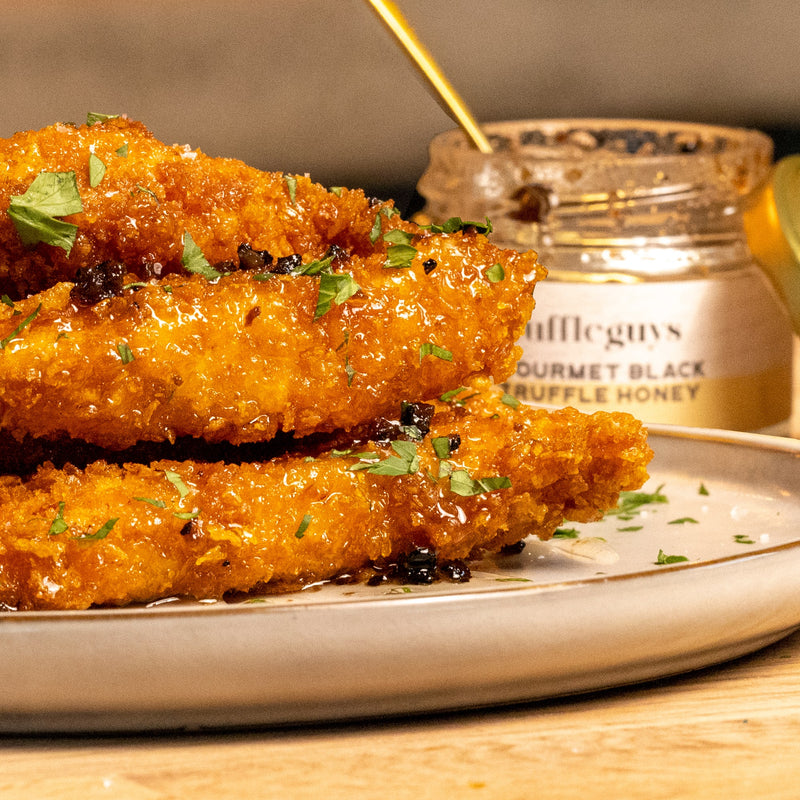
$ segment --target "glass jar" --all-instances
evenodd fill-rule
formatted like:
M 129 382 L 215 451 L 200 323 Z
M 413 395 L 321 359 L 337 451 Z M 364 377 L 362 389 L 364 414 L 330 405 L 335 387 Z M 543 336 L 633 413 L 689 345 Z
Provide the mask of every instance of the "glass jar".
M 493 241 L 502 246 L 536 250 L 550 275 L 535 288 L 536 308 L 521 343 L 524 353 L 505 389 L 522 400 L 538 405 L 629 411 L 645 421 L 727 429 L 787 432 L 791 408 L 792 331 L 786 312 L 749 250 L 742 219 L 744 207 L 770 176 L 772 140 L 757 131 L 687 123 L 580 119 L 500 122 L 483 126 L 495 152 L 487 155 L 476 151 L 458 129 L 442 134 L 431 142 L 429 164 L 417 186 L 426 203 L 420 215 L 437 223 L 453 216 L 494 223 Z

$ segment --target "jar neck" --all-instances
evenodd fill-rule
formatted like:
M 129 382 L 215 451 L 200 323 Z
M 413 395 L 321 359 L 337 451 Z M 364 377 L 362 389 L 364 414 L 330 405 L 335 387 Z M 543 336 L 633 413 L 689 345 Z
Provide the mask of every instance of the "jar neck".
M 417 185 L 426 202 L 424 213 L 436 222 L 455 215 L 468 219 L 490 218 L 494 227 L 494 240 L 503 246 L 537 250 L 544 265 L 561 269 L 565 262 L 582 271 L 584 262 L 592 262 L 591 270 L 619 270 L 622 266 L 646 274 L 677 274 L 685 271 L 725 269 L 729 264 L 745 262 L 750 259 L 741 214 L 752 193 L 768 179 L 773 145 L 767 137 L 755 131 L 715 126 L 621 120 L 548 120 L 501 123 L 484 126 L 496 151 L 486 156 L 469 147 L 459 130 L 440 135 L 431 145 L 429 166 Z

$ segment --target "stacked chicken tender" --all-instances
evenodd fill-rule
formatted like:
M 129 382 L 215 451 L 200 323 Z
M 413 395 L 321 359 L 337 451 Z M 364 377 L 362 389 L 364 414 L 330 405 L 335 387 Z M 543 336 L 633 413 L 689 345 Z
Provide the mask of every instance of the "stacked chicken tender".
M 0 604 L 9 609 L 60 609 L 149 601 L 173 595 L 218 599 L 229 593 L 292 588 L 366 570 L 382 577 L 421 552 L 430 564 L 447 564 L 501 548 L 533 533 L 546 539 L 565 518 L 589 521 L 616 504 L 619 492 L 641 486 L 651 454 L 641 424 L 625 414 L 546 413 L 519 404 L 493 387 L 512 373 L 519 354 L 516 344 L 533 309 L 533 285 L 545 275 L 534 254 L 498 249 L 487 237 L 489 223 L 454 221 L 422 228 L 401 218 L 394 206 L 343 188 L 326 189 L 303 176 L 261 172 L 238 162 L 159 142 L 140 124 L 117 116 L 81 126 L 57 125 L 0 142 L 0 427 L 21 452 L 45 444 L 63 454 L 60 464 L 44 463 L 33 475 L 5 475 L 0 486 Z M 161 447 L 162 460 L 141 459 L 142 443 Z M 186 458 L 185 442 L 208 444 L 206 453 Z M 278 436 L 291 441 L 275 458 L 267 448 Z M 94 447 L 90 464 L 71 456 Z

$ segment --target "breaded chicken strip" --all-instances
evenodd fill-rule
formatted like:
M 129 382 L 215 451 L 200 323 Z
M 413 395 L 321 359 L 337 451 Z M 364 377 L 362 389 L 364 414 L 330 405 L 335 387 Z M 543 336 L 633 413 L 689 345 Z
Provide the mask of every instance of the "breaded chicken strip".
M 74 281 L 78 269 L 110 260 L 122 262 L 141 279 L 183 270 L 186 232 L 211 264 L 237 259 L 237 247 L 242 244 L 268 251 L 275 259 L 299 253 L 321 258 L 332 242 L 359 255 L 371 251 L 370 234 L 379 208 L 392 208 L 369 200 L 361 190 L 328 190 L 306 177 L 259 171 L 235 159 L 213 158 L 189 147 L 162 144 L 140 123 L 120 117 L 82 126 L 58 124 L 36 131 L 22 132 L 0 142 L 0 291 L 16 299 L 63 281 Z M 39 173 L 41 190 L 28 193 Z
M 570 409 L 550 413 L 504 403 L 499 393 L 483 386 L 479 395 L 468 389 L 451 394 L 453 403 L 415 404 L 398 440 L 381 443 L 353 441 L 351 448 L 285 456 L 269 462 L 233 464 L 165 461 L 122 468 L 96 462 L 84 471 L 44 466 L 30 482 L 7 477 L 0 486 L 0 604 L 17 609 L 62 609 L 146 601 L 173 595 L 216 599 L 231 591 L 285 590 L 396 560 L 418 548 L 432 548 L 440 561 L 463 559 L 513 543 L 532 533 L 546 540 L 564 518 L 581 521 L 595 520 L 617 503 L 619 491 L 639 488 L 646 478 L 646 466 L 652 456 L 640 423 L 629 415 L 600 412 L 589 416 Z
M 210 280 L 200 275 L 175 275 L 122 289 L 123 278 L 117 275 L 119 295 L 86 306 L 79 287 L 67 282 L 10 305 L 0 305 L 0 427 L 20 441 L 24 436 L 77 439 L 119 450 L 141 441 L 163 441 L 188 436 L 235 443 L 267 440 L 283 429 L 301 435 L 344 428 L 393 412 L 399 398 L 425 400 L 481 375 L 502 383 L 513 371 L 520 352 L 514 343 L 522 334 L 533 307 L 532 289 L 543 272 L 534 254 L 499 249 L 472 228 L 452 233 L 421 230 L 394 217 L 384 220 L 389 241 L 379 237 L 369 256 L 345 255 L 337 250 L 323 259 L 301 258 L 257 269 L 241 270 Z M 399 246 L 403 266 L 387 266 Z M 392 244 L 395 232 L 402 241 Z

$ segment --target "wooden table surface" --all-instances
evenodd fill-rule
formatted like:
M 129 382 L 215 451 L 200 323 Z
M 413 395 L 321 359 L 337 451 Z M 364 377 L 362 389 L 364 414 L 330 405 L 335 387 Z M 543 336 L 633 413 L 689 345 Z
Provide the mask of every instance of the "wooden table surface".
M 610 799 L 792 798 L 800 798 L 800 631 L 757 653 L 701 672 L 631 688 L 509 708 L 421 718 L 303 728 L 176 735 L 95 736 L 0 739 L 0 799 L 5 800 L 94 800 L 99 797 L 120 800 L 299 798 L 486 798 Z

